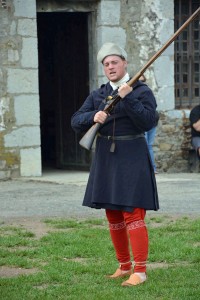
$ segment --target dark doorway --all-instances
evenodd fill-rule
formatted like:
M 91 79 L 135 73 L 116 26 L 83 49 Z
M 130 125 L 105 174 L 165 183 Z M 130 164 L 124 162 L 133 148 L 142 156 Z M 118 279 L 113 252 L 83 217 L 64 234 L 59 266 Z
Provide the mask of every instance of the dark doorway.
M 88 44 L 88 13 L 38 13 L 37 17 L 38 35 L 39 71 L 40 116 L 41 122 L 41 137 L 42 163 L 43 167 L 49 166 L 53 167 L 80 170 L 88 170 L 90 162 L 90 154 L 79 146 L 78 142 L 81 137 L 74 133 L 70 124 L 72 114 L 80 107 L 89 92 L 89 77 Z

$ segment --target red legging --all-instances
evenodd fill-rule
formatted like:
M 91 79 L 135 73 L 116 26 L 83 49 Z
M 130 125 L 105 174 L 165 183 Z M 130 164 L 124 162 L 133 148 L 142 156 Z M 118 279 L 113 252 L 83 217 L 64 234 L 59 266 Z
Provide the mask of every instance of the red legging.
M 129 212 L 114 210 L 106 210 L 106 214 L 109 224 L 111 238 L 114 246 L 117 258 L 120 264 L 121 270 L 129 270 L 131 267 L 131 260 L 129 248 L 129 239 L 130 237 L 130 243 L 134 260 L 134 272 L 146 272 L 146 263 L 148 255 L 148 235 L 146 227 L 144 220 L 146 212 L 144 209 L 138 208 L 134 208 L 133 212 Z M 130 235 L 128 239 L 128 234 Z

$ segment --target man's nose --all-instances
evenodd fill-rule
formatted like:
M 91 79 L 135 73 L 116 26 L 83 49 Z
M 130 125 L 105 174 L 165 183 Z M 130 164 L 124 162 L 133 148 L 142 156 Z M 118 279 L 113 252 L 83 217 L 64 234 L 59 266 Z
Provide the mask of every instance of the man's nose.
M 109 68 L 113 68 L 115 66 L 112 64 L 113 63 L 109 64 Z

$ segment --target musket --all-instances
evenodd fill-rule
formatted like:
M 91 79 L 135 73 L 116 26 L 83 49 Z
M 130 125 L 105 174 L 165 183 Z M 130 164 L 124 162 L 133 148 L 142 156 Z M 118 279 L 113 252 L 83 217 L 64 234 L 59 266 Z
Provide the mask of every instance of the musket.
M 130 79 L 127 83 L 131 87 L 144 73 L 149 66 L 155 61 L 178 36 L 196 17 L 200 12 L 200 6 L 186 21 L 172 36 L 152 57 L 134 77 Z M 85 134 L 79 142 L 80 145 L 84 148 L 88 150 L 90 150 L 94 141 L 96 135 L 101 125 L 100 123 L 95 123 Z M 122 98 L 117 94 L 113 96 L 108 96 L 105 100 L 105 101 L 109 101 L 107 105 L 105 107 L 103 111 L 108 115 L 116 105 Z

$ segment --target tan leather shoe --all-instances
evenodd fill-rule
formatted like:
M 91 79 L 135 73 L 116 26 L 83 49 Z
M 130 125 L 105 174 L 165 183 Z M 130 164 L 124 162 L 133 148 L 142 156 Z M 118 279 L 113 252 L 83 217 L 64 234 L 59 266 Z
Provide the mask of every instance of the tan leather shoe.
M 141 277 L 136 274 L 133 274 L 131 275 L 130 275 L 129 279 L 123 282 L 122 285 L 123 286 L 134 286 L 144 283 L 146 280 L 147 279 L 143 280 L 140 278 Z
M 108 275 L 105 277 L 113 279 L 122 278 L 128 276 L 130 276 L 132 274 L 132 270 L 122 271 L 119 267 L 115 272 L 115 273 L 111 275 Z

